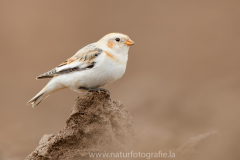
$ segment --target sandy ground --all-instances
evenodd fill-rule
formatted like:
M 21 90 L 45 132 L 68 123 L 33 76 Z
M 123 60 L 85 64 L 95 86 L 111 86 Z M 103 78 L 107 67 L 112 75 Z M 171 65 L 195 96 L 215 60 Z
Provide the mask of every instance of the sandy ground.
M 13 0 L 0 0 L 0 50 L 1 58 L 0 69 L 1 73 L 0 94 L 1 99 L 0 108 L 0 158 L 14 160 L 23 159 L 35 149 L 41 137 L 45 134 L 55 134 L 65 126 L 65 121 L 69 115 L 75 99 L 79 94 L 66 89 L 52 95 L 44 101 L 35 109 L 25 105 L 47 82 L 47 80 L 34 80 L 37 76 L 53 68 L 71 56 L 82 47 L 97 40 L 106 34 L 112 32 L 121 32 L 129 35 L 136 45 L 130 48 L 127 70 L 125 74 L 121 79 L 105 87 L 111 91 L 112 98 L 121 100 L 129 110 L 134 119 L 136 132 L 139 136 L 140 150 L 147 152 L 152 152 L 176 150 L 192 138 L 211 133 L 215 133 L 199 144 L 191 157 L 186 159 L 200 160 L 205 159 L 240 159 L 239 147 L 240 121 L 239 122 L 240 104 L 240 44 L 240 12 L 239 7 L 240 1 L 207 0 L 201 1 L 136 0 L 130 1 L 126 0 L 118 1 L 102 0 L 96 1 L 79 1 L 75 0 L 69 1 L 25 0 L 21 1 Z

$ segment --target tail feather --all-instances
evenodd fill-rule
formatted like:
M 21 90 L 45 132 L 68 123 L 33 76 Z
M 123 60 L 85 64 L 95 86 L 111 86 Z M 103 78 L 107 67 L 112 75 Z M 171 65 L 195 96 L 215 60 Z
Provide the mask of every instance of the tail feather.
M 40 104 L 41 101 L 48 97 L 48 96 L 45 92 L 41 91 L 39 93 L 28 102 L 27 101 L 27 105 L 32 104 L 32 106 L 33 108 L 37 106 L 39 104 Z
M 51 94 L 61 89 L 67 88 L 66 87 L 61 85 L 61 83 L 56 83 L 56 80 L 55 82 L 53 78 L 39 93 L 28 102 L 27 101 L 27 105 L 32 104 L 32 106 L 33 108 L 40 104 L 42 100 L 43 100 L 49 96 Z

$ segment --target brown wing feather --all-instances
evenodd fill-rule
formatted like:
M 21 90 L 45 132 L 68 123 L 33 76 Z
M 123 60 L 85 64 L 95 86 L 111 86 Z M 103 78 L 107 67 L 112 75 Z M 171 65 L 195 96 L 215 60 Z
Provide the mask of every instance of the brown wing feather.
M 68 65 L 75 61 L 79 59 L 79 57 L 78 57 L 74 55 L 74 56 L 68 59 L 59 65 L 57 66 L 60 67 L 66 65 Z
M 50 78 L 54 77 L 54 73 L 56 72 L 56 68 L 53 69 L 43 74 L 39 75 L 36 79 L 41 79 Z
M 86 46 L 83 50 L 76 54 L 59 65 L 55 68 L 37 77 L 37 79 L 41 79 L 50 78 L 54 77 L 56 75 L 68 73 L 75 71 L 79 71 L 87 69 L 92 68 L 94 67 L 95 63 L 94 61 L 97 56 L 102 52 L 102 50 L 93 46 Z M 85 68 L 76 67 L 65 69 L 57 72 L 57 70 L 56 69 L 63 66 L 68 65 L 76 61 L 87 61 L 87 66 L 83 67 Z M 88 48 L 91 47 L 92 47 L 92 49 Z

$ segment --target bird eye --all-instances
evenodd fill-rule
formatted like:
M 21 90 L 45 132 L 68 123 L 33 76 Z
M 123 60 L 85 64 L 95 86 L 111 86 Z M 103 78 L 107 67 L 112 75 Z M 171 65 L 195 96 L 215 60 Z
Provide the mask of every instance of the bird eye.
M 118 38 L 114 39 L 118 42 L 120 41 L 120 38 Z

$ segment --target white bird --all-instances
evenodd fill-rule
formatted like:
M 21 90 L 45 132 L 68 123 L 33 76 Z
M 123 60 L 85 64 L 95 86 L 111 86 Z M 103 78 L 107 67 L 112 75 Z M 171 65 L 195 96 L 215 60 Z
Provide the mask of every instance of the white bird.
M 101 90 L 109 92 L 107 89 L 99 88 L 118 79 L 122 77 L 125 72 L 128 58 L 128 54 L 129 46 L 133 45 L 134 43 L 128 36 L 120 33 L 110 33 L 105 36 L 95 43 L 90 44 L 86 46 L 79 50 L 76 54 L 59 65 L 55 68 L 37 77 L 37 79 L 52 78 L 49 82 L 35 97 L 30 100 L 27 104 L 32 104 L 33 108 L 39 104 L 43 99 L 47 97 L 52 93 L 65 88 L 69 88 L 74 91 L 81 93 L 85 91 L 99 91 Z

